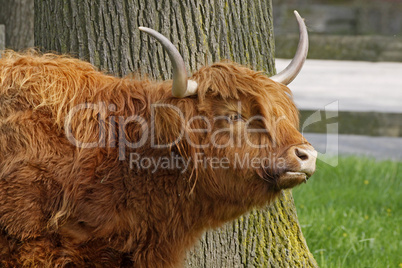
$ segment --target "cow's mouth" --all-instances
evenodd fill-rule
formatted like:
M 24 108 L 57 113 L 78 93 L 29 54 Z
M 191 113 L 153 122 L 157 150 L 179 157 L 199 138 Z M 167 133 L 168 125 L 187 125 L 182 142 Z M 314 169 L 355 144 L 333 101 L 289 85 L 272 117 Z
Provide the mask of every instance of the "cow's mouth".
M 313 175 L 307 172 L 295 171 L 284 171 L 278 174 L 274 175 L 270 175 L 269 171 L 263 168 L 263 172 L 258 173 L 262 178 L 273 186 L 278 190 L 292 188 L 300 184 L 305 183 L 306 183 L 309 178 Z
M 311 176 L 312 175 L 304 172 L 298 172 L 288 171 L 278 176 L 277 183 L 278 188 L 283 189 L 292 188 L 302 183 L 306 183 L 307 181 Z

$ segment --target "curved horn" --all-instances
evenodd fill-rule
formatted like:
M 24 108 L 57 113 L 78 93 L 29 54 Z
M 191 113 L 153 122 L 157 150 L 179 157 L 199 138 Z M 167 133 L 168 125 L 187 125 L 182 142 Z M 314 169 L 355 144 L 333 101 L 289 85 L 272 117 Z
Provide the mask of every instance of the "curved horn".
M 174 97 L 181 98 L 192 95 L 196 94 L 197 90 L 197 83 L 191 79 L 187 81 L 188 77 L 184 62 L 179 52 L 173 44 L 164 36 L 158 32 L 152 29 L 145 27 L 139 27 L 139 31 L 140 30 L 152 36 L 159 41 L 168 54 L 173 66 L 173 79 L 172 94 Z
M 296 53 L 290 64 L 281 72 L 271 77 L 271 79 L 277 82 L 287 85 L 291 83 L 296 77 L 302 68 L 307 56 L 308 52 L 308 34 L 306 26 L 303 20 L 297 11 L 294 11 L 295 16 L 296 16 L 299 27 L 300 35 L 299 42 Z

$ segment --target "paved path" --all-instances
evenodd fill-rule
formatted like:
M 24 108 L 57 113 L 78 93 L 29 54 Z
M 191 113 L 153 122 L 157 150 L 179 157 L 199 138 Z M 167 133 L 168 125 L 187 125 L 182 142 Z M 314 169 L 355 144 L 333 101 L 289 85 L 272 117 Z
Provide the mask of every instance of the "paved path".
M 322 159 L 326 155 L 330 156 L 343 155 L 350 155 L 365 156 L 381 160 L 393 160 L 402 162 L 402 138 L 386 137 L 372 137 L 356 135 L 343 135 L 325 134 L 305 133 L 304 135 L 306 138 L 320 154 L 318 158 Z
M 300 109 L 310 110 L 321 109 L 327 105 L 339 100 L 339 110 L 344 111 L 367 111 L 390 112 L 402 113 L 402 63 L 387 63 L 382 62 L 378 63 L 366 62 L 340 61 L 326 60 L 307 60 L 300 74 L 290 85 L 291 90 L 293 91 L 296 103 Z M 290 60 L 276 59 L 276 67 L 278 72 L 285 68 Z

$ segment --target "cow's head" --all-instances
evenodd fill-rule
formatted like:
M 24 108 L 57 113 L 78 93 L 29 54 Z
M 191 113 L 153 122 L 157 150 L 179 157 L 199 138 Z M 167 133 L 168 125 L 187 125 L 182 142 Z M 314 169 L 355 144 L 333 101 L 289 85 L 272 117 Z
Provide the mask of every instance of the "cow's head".
M 308 40 L 306 27 L 302 18 L 295 12 L 300 27 L 300 40 L 296 55 L 288 67 L 280 73 L 270 78 L 261 73 L 231 62 L 221 62 L 202 68 L 193 74 L 189 81 L 183 60 L 176 48 L 163 36 L 151 29 L 142 27 L 140 29 L 156 38 L 166 48 L 174 67 L 172 93 L 182 108 L 189 104 L 194 105 L 190 112 L 183 111 L 187 121 L 186 134 L 187 142 L 180 150 L 188 152 L 197 168 L 195 175 L 203 178 L 197 182 L 215 198 L 221 198 L 227 203 L 240 202 L 244 205 L 263 204 L 282 189 L 291 188 L 305 181 L 314 173 L 317 153 L 298 131 L 299 125 L 298 113 L 287 85 L 297 76 L 306 58 L 308 49 Z M 171 123 L 160 122 L 162 137 L 166 128 L 174 128 Z M 160 117 L 162 121 L 166 118 L 172 119 L 169 115 Z M 185 103 L 181 98 L 192 100 Z M 239 201 L 239 195 L 245 198 Z

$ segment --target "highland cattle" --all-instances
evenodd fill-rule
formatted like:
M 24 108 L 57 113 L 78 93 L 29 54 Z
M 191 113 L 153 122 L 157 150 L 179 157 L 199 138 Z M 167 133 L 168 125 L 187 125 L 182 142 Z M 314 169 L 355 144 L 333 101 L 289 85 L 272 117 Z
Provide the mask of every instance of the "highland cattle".
M 149 28 L 139 28 L 156 38 L 168 52 L 174 67 L 173 81 L 156 82 L 147 79 L 119 78 L 99 72 L 90 64 L 70 57 L 51 54 L 5 52 L 0 60 L 0 267 L 176 267 L 182 265 L 186 252 L 206 229 L 220 226 L 255 207 L 269 203 L 284 189 L 293 187 L 306 181 L 315 171 L 316 152 L 298 131 L 298 113 L 287 85 L 296 77 L 306 57 L 308 44 L 306 27 L 300 16 L 296 14 L 301 32 L 299 47 L 291 64 L 282 72 L 270 78 L 263 74 L 232 62 L 224 61 L 201 68 L 188 79 L 183 60 L 172 44 L 163 36 Z

